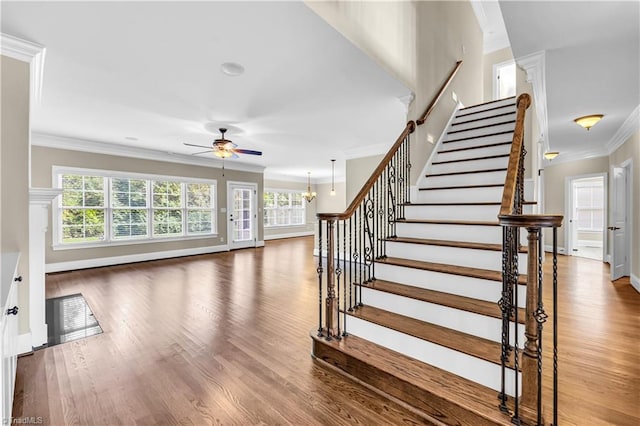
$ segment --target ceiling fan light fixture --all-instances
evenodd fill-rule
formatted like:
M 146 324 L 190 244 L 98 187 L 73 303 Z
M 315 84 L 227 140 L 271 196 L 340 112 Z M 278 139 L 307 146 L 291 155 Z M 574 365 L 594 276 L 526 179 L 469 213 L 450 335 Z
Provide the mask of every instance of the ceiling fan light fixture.
M 243 74 L 245 70 L 243 66 L 237 63 L 231 62 L 226 62 L 222 64 L 221 65 L 221 71 L 226 75 L 234 77 Z
M 574 119 L 574 122 L 583 127 L 588 131 L 603 118 L 604 114 L 594 114 L 590 115 L 584 116 Z
M 220 158 L 224 158 L 223 159 L 232 157 L 233 156 L 233 152 L 226 150 L 215 150 L 217 151 L 213 151 L 214 155 Z
M 559 154 L 559 152 L 555 151 L 549 151 L 544 153 L 544 157 L 548 160 L 550 161 L 557 157 Z

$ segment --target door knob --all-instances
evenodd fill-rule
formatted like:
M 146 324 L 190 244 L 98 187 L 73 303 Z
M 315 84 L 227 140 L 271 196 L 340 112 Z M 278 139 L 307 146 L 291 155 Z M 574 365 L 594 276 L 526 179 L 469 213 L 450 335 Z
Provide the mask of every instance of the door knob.
M 620 229 L 620 227 L 611 226 L 606 229 L 611 230 L 613 230 L 611 231 L 618 230 Z
M 9 315 L 17 315 L 19 310 L 20 309 L 16 306 L 12 307 L 14 308 L 7 309 L 6 314 Z

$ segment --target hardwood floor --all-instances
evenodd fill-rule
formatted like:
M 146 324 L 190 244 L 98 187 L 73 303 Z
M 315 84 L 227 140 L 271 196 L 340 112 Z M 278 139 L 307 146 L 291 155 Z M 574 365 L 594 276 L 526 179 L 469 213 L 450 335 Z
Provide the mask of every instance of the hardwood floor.
M 19 358 L 14 417 L 42 417 L 45 424 L 57 425 L 150 424 L 367 424 L 421 424 L 423 419 L 338 374 L 319 367 L 311 360 L 309 330 L 317 326 L 317 283 L 311 237 L 268 242 L 264 248 L 56 274 L 47 276 L 47 298 L 81 292 L 100 322 L 105 334 L 37 351 L 34 355 Z M 608 282 L 608 266 L 593 260 L 563 256 L 559 258 L 560 272 L 560 424 L 591 425 L 603 424 L 636 425 L 640 423 L 640 365 L 638 328 L 640 324 L 640 295 L 625 281 Z

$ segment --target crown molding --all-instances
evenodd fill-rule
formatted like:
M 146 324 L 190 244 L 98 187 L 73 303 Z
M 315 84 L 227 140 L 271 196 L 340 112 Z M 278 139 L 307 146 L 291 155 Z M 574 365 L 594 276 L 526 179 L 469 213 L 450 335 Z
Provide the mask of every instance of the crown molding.
M 49 205 L 58 195 L 62 194 L 63 190 L 56 188 L 29 188 L 29 198 L 30 204 L 34 204 Z
M 552 160 L 543 159 L 543 168 L 559 164 L 566 163 L 600 157 L 607 157 L 609 154 L 607 150 L 603 148 L 599 149 L 581 151 L 561 152 L 559 156 Z
M 287 182 L 294 182 L 307 184 L 307 177 L 287 175 L 273 172 L 269 172 L 268 169 L 264 171 L 264 180 L 280 181 Z M 311 177 L 311 184 L 315 184 L 315 180 Z
M 44 64 L 46 48 L 39 44 L 12 36 L 4 33 L 0 33 L 0 54 L 18 60 L 29 63 L 30 65 L 30 71 L 31 99 L 33 104 L 40 104 L 42 95 Z
M 397 98 L 402 105 L 403 105 L 405 113 L 405 115 L 408 115 L 409 111 L 409 109 L 411 105 L 415 99 L 415 92 L 411 92 L 406 95 Z
M 625 143 L 640 127 L 640 105 L 638 105 L 627 118 L 609 141 L 604 145 L 609 155 L 612 153 Z
M 221 159 L 197 157 L 182 154 L 153 150 L 142 148 L 75 138 L 66 137 L 55 135 L 33 132 L 31 136 L 31 145 L 51 148 L 125 157 L 192 165 L 214 168 L 221 168 L 223 163 Z M 225 169 L 230 170 L 258 173 L 264 173 L 264 167 L 229 160 L 224 162 Z
M 516 59 L 516 63 L 526 72 L 528 82 L 532 83 L 534 101 L 540 133 L 539 138 L 543 140 L 545 151 L 549 151 L 547 102 L 546 95 L 545 60 L 545 51 L 540 51 Z

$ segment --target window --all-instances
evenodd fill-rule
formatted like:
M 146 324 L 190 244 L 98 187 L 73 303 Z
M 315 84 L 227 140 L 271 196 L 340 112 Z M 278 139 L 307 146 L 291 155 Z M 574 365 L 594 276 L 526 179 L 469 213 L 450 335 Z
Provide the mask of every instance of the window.
M 304 200 L 301 192 L 269 190 L 264 192 L 264 227 L 289 226 L 304 225 L 306 222 L 306 217 Z
M 62 184 L 63 192 L 61 204 L 61 220 L 62 242 L 86 242 L 103 241 L 105 237 L 105 178 L 98 176 L 73 175 L 69 174 L 62 177 Z
M 603 231 L 603 219 L 604 215 L 603 196 L 603 189 L 602 182 L 586 183 L 576 184 L 575 191 L 575 206 L 577 222 L 577 227 L 579 231 Z
M 55 173 L 59 185 L 63 190 L 57 213 L 57 245 L 79 246 L 101 244 L 131 243 L 161 239 L 206 236 L 215 235 L 215 181 L 135 175 L 127 176 L 115 172 L 59 169 Z

